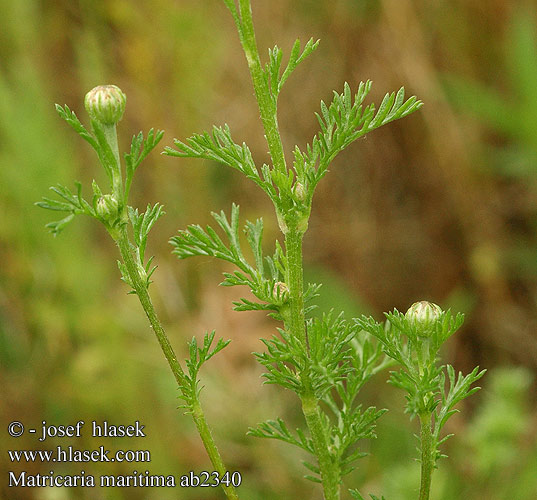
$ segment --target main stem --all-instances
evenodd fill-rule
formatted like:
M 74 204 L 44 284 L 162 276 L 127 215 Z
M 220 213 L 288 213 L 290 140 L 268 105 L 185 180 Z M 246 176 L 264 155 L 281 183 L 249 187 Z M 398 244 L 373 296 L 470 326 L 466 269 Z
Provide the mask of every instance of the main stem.
M 236 20 L 240 38 L 247 60 L 274 169 L 283 173 L 287 171 L 285 157 L 277 120 L 276 96 L 271 95 L 262 67 L 255 37 L 250 0 L 239 0 L 240 21 Z M 338 500 L 340 496 L 340 472 L 338 464 L 332 458 L 321 415 L 318 401 L 311 385 L 309 366 L 306 366 L 301 375 L 304 391 L 301 396 L 303 412 L 311 435 L 320 470 L 325 500 Z M 285 242 L 288 265 L 288 274 L 286 278 L 289 291 L 290 314 L 285 326 L 293 335 L 301 340 L 305 349 L 308 349 L 304 307 L 303 288 L 302 243 L 304 231 L 297 221 L 286 221 Z
M 258 104 L 261 118 L 265 132 L 271 158 L 275 169 L 281 172 L 286 172 L 286 162 L 282 143 L 278 125 L 277 112 L 275 101 L 271 95 L 264 74 L 260 59 L 256 41 L 253 23 L 250 0 L 239 0 L 239 8 L 241 21 L 237 27 L 239 31 L 240 40 L 244 50 L 253 82 L 254 90 Z
M 325 428 L 322 420 L 318 401 L 311 386 L 309 362 L 301 374 L 301 378 L 304 390 L 301 396 L 302 408 L 312 439 L 320 470 L 325 500 L 338 500 L 340 496 L 340 472 L 339 465 L 334 460 L 331 454 Z M 290 225 L 285 238 L 285 242 L 288 265 L 287 283 L 289 290 L 290 315 L 285 328 L 304 343 L 304 348 L 308 350 L 305 322 L 303 286 L 302 243 L 303 233 L 296 226 Z
M 164 355 L 180 388 L 186 387 L 187 383 L 186 377 L 154 308 L 146 285 L 140 276 L 130 248 L 126 224 L 119 229 L 119 234 L 114 238 L 118 246 L 122 259 L 130 278 L 135 291 L 143 308 L 160 345 Z M 195 399 L 190 409 L 193 418 L 205 448 L 214 467 L 221 479 L 227 472 L 207 422 L 199 400 L 195 394 Z M 229 500 L 238 500 L 239 498 L 233 486 L 222 485 L 223 490 Z
M 435 450 L 433 446 L 432 423 L 432 414 L 428 413 L 420 415 L 421 433 L 420 431 L 421 451 L 421 480 L 419 500 L 429 500 L 432 476 L 435 458 L 434 456 Z

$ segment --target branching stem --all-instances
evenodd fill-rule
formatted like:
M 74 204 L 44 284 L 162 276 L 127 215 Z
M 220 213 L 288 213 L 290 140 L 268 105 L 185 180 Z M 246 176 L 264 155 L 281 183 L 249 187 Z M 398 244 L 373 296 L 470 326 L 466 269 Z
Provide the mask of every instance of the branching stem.
M 187 381 L 183 370 L 178 360 L 153 306 L 147 287 L 139 273 L 131 251 L 126 224 L 114 236 L 124 264 L 132 284 L 147 317 L 176 380 L 180 388 L 186 387 Z M 223 477 L 226 472 L 226 468 L 211 433 L 199 400 L 195 394 L 195 400 L 191 406 L 190 411 L 215 471 L 219 472 L 219 477 Z M 238 496 L 233 485 L 222 485 L 228 500 L 238 500 Z
M 261 64 L 254 31 L 250 0 L 239 0 L 240 23 L 239 28 L 240 39 L 246 56 L 274 169 L 283 173 L 287 170 L 281 137 L 278 126 L 276 101 L 272 97 Z M 335 464 L 331 456 L 327 439 L 327 433 L 322 421 L 318 402 L 311 386 L 309 366 L 306 366 L 301 375 L 304 392 L 301 397 L 303 411 L 313 442 L 321 474 L 325 500 L 339 500 L 340 473 L 338 464 Z M 285 242 L 288 265 L 287 284 L 289 288 L 290 315 L 286 328 L 304 344 L 304 348 L 308 350 L 308 345 L 305 318 L 303 290 L 302 241 L 304 231 L 299 225 L 297 220 L 286 222 L 288 226 L 285 236 Z

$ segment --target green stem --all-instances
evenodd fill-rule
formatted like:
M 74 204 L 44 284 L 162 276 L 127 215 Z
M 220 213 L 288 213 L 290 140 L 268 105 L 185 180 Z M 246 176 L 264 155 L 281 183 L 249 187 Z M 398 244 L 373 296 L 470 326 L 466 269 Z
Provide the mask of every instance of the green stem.
M 312 439 L 319 466 L 325 500 L 340 500 L 340 485 L 341 481 L 339 465 L 334 462 L 330 453 L 325 430 L 321 417 L 318 401 L 311 390 L 301 396 L 302 404 L 302 408 Z
M 290 226 L 287 230 L 285 237 L 285 242 L 286 254 L 288 262 L 288 275 L 286 278 L 289 291 L 289 299 L 290 313 L 288 328 L 307 348 L 307 336 L 305 322 L 303 287 L 302 241 L 303 235 L 296 227 Z
M 126 268 L 135 291 L 159 343 L 168 363 L 179 386 L 183 388 L 186 384 L 185 375 L 179 363 L 166 334 L 157 316 L 148 291 L 146 285 L 139 274 L 138 267 L 135 262 L 131 252 L 126 225 L 118 230 L 119 235 L 115 238 L 124 264 Z
M 188 380 L 180 364 L 154 308 L 148 291 L 147 280 L 145 276 L 145 269 L 134 259 L 126 222 L 123 223 L 116 227 L 107 226 L 108 231 L 118 246 L 123 262 L 134 290 L 148 319 L 170 368 L 181 391 L 185 391 L 189 384 Z M 208 425 L 196 391 L 190 394 L 190 411 L 200 435 L 202 441 L 215 470 L 219 473 L 220 479 L 227 472 Z M 121 202 L 121 220 L 126 221 L 127 217 L 126 199 L 122 190 L 123 183 L 116 129 L 116 125 L 110 125 L 102 124 L 106 140 L 114 155 L 115 163 L 112 167 L 112 188 L 115 195 Z M 220 484 L 229 500 L 238 500 L 238 496 L 233 485 L 228 486 Z
M 239 9 L 240 19 L 234 15 L 240 38 L 247 60 L 274 170 L 283 173 L 288 172 L 277 118 L 276 96 L 271 95 L 260 60 L 254 30 L 250 0 L 239 0 Z M 307 221 L 299 221 L 296 217 L 295 220 L 284 220 L 280 226 L 284 227 L 286 252 L 288 263 L 288 275 L 286 279 L 289 290 L 289 313 L 286 317 L 285 328 L 301 341 L 308 350 L 303 291 L 302 242 L 303 235 L 307 226 Z M 322 420 L 318 401 L 311 386 L 309 367 L 307 365 L 301 374 L 304 392 L 301 396 L 303 412 L 311 435 L 322 478 L 325 500 L 338 500 L 340 496 L 340 473 L 339 464 L 335 463 L 330 453 L 329 445 Z M 228 7 L 234 12 L 233 7 L 230 3 Z
M 339 465 L 331 455 L 325 428 L 322 419 L 318 401 L 311 385 L 309 369 L 307 365 L 301 374 L 304 391 L 301 396 L 302 408 L 312 440 L 320 471 L 325 500 L 338 500 L 340 496 L 340 470 Z M 285 328 L 302 341 L 306 349 L 308 349 L 305 321 L 303 289 L 302 241 L 303 233 L 296 226 L 290 225 L 285 239 L 288 268 L 287 284 L 289 289 L 289 299 L 290 311 L 288 323 Z
M 240 39 L 242 45 L 246 56 L 261 117 L 274 168 L 280 172 L 286 172 L 286 162 L 278 124 L 277 116 L 276 97 L 271 96 L 261 63 L 256 41 L 253 23 L 250 0 L 239 0 L 239 7 L 241 22 L 238 26 Z
M 419 500 L 429 500 L 432 475 L 434 469 L 435 451 L 433 444 L 432 425 L 432 416 L 430 413 L 420 414 L 421 433 L 420 431 L 421 451 L 421 480 Z
M 199 433 L 215 470 L 219 473 L 219 477 L 223 478 L 227 471 L 219 452 L 217 448 L 210 429 L 205 418 L 205 416 L 198 398 L 197 397 L 191 406 L 191 413 Z M 229 500 L 239 500 L 238 495 L 233 485 L 226 486 L 225 484 L 221 483 L 221 485 L 226 495 Z
M 187 380 L 166 334 L 158 318 L 150 297 L 145 281 L 141 277 L 131 251 L 126 224 L 115 233 L 111 233 L 117 243 L 122 259 L 130 278 L 131 282 L 169 365 L 180 388 L 187 387 Z M 206 420 L 199 400 L 195 394 L 195 399 L 191 405 L 190 410 L 205 448 L 214 467 L 221 478 L 227 472 Z M 228 499 L 235 500 L 239 498 L 233 486 L 221 485 Z
M 122 176 L 120 158 L 117 136 L 116 125 L 102 124 L 104 133 L 106 140 L 114 155 L 115 161 L 112 171 L 112 191 L 122 207 L 126 202 L 122 188 Z

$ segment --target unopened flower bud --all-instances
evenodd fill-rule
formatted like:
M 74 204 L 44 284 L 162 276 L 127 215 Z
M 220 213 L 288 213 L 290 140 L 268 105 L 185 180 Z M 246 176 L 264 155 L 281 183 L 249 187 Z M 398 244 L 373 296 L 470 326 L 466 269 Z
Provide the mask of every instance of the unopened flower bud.
M 106 125 L 113 125 L 120 121 L 125 110 L 126 102 L 126 96 L 116 85 L 103 85 L 94 88 L 85 95 L 85 108 L 92 119 L 100 122 Z
M 275 283 L 273 289 L 273 293 L 275 296 L 283 298 L 284 297 L 289 293 L 289 289 L 285 282 L 281 282 L 280 281 Z
M 297 199 L 302 202 L 306 201 L 306 192 L 305 188 L 303 184 L 297 181 L 293 187 L 293 192 Z
M 425 301 L 422 301 L 412 304 L 406 313 L 405 317 L 411 327 L 414 328 L 419 336 L 429 336 L 433 330 L 436 322 L 441 316 L 443 312 L 441 308 L 436 304 Z
M 117 199 L 113 195 L 109 194 L 105 194 L 99 198 L 96 204 L 95 209 L 98 216 L 103 220 L 113 222 L 117 218 L 119 210 L 119 205 Z

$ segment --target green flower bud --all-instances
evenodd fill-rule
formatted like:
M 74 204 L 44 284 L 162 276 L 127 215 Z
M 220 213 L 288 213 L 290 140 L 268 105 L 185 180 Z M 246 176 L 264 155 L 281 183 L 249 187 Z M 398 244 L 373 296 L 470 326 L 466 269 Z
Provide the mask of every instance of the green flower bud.
M 102 220 L 113 223 L 117 218 L 119 214 L 119 204 L 117 200 L 113 195 L 109 194 L 105 194 L 99 198 L 96 204 L 95 209 L 96 213 Z
M 116 85 L 103 85 L 94 88 L 85 95 L 85 108 L 92 119 L 100 122 L 106 125 L 113 125 L 120 121 L 125 110 L 126 102 L 126 96 Z
M 412 304 L 406 313 L 405 318 L 410 326 L 415 329 L 418 336 L 428 337 L 432 332 L 436 323 L 441 317 L 443 313 L 442 309 L 436 304 L 425 301 L 422 301 Z
M 293 193 L 299 201 L 303 202 L 306 201 L 306 190 L 303 184 L 299 182 L 296 182 L 292 189 L 293 189 Z

